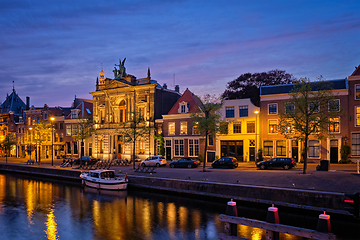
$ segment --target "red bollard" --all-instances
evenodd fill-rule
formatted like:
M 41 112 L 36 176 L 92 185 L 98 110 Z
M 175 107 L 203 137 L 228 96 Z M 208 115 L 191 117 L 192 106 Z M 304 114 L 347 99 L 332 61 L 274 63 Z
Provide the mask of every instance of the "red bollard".
M 233 201 L 233 199 L 227 203 L 226 214 L 226 215 L 233 216 L 238 216 L 237 211 L 236 202 Z M 228 227 L 229 227 L 229 232 L 231 236 L 237 236 L 237 224 L 234 224 L 230 223 Z
M 275 208 L 273 203 L 271 208 L 270 206 L 268 209 L 266 220 L 266 222 L 272 223 L 279 224 L 279 220 L 278 209 L 276 206 Z M 266 233 L 267 239 L 272 239 L 277 240 L 281 239 L 279 237 L 279 232 L 266 231 L 268 232 Z
M 317 229 L 315 229 L 319 232 L 330 233 L 331 231 L 330 215 L 327 215 L 324 210 L 324 213 L 319 215 L 318 223 L 317 225 Z
M 279 220 L 278 209 L 276 206 L 275 208 L 273 203 L 272 207 L 269 207 L 268 210 L 267 215 L 266 222 L 279 224 Z

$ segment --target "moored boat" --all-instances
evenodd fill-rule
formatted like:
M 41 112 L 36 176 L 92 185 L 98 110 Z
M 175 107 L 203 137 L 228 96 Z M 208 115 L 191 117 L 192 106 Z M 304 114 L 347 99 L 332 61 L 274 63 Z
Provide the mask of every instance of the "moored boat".
M 123 190 L 127 189 L 127 184 L 128 182 L 127 175 L 123 176 L 125 177 L 119 177 L 115 175 L 115 171 L 113 170 L 92 170 L 88 172 L 82 172 L 80 175 L 83 184 L 89 187 L 100 189 L 111 190 Z

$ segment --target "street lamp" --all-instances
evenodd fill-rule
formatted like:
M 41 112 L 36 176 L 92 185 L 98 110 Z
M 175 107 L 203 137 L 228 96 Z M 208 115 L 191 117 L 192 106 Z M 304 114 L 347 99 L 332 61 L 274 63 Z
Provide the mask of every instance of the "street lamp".
M 52 156 L 52 167 L 53 165 L 53 154 L 54 156 L 53 151 L 54 148 L 53 143 L 54 134 L 53 121 L 56 119 L 53 117 L 50 118 L 51 122 L 52 134 L 51 140 L 52 138 L 52 152 L 51 150 Z
M 258 148 L 257 132 L 257 121 L 258 123 L 257 119 L 260 112 L 259 110 L 255 110 L 254 113 L 256 114 L 255 123 L 255 136 L 256 134 L 255 141 L 255 162 L 256 162 L 258 150 L 257 148 Z
M 30 133 L 30 142 L 29 140 L 30 144 L 29 143 L 30 147 L 30 155 L 29 162 L 31 162 L 31 149 L 32 145 L 31 147 L 32 140 L 32 137 Z M 32 129 L 32 127 L 30 127 L 29 130 L 30 132 Z M 29 134 L 29 133 L 28 132 L 28 134 Z

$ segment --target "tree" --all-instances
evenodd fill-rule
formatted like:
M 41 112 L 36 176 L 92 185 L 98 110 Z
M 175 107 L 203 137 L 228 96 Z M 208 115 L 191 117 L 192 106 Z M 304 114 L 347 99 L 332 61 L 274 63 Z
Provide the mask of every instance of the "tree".
M 158 153 L 159 155 L 164 156 L 165 154 L 164 139 L 162 132 L 161 134 L 155 135 L 154 138 L 155 140 L 159 140 Z
M 246 73 L 239 76 L 238 78 L 227 83 L 226 89 L 222 95 L 223 99 L 235 99 L 250 98 L 254 105 L 259 106 L 260 104 L 260 86 L 276 85 L 283 84 L 287 84 L 295 82 L 296 79 L 290 74 L 287 73 L 283 70 L 279 70 L 275 69 L 277 70 L 272 70 L 267 72 L 255 73 Z
M 12 146 L 16 144 L 16 138 L 14 133 L 7 133 L 4 139 L 0 144 L 0 147 L 5 150 L 6 162 L 7 164 L 7 158 Z
M 203 97 L 199 99 L 201 103 L 200 110 L 199 112 L 191 114 L 192 124 L 197 128 L 199 132 L 205 136 L 205 144 L 204 155 L 203 170 L 205 173 L 205 169 L 207 158 L 207 152 L 208 140 L 209 136 L 215 137 L 216 133 L 220 132 L 220 122 L 221 117 L 220 110 L 223 104 L 223 100 L 219 97 L 212 95 L 207 94 L 203 96 Z
M 328 82 L 321 81 L 311 82 L 306 78 L 297 81 L 289 94 L 290 96 L 289 100 L 283 102 L 283 106 L 278 108 L 280 117 L 279 122 L 279 132 L 287 138 L 293 138 L 300 140 L 304 143 L 304 152 L 303 156 L 304 160 L 303 174 L 306 174 L 307 168 L 307 157 L 309 136 L 312 135 L 320 140 L 329 135 L 329 127 L 333 123 L 331 119 L 338 117 L 340 113 L 340 109 L 338 103 L 334 99 L 334 95 Z
M 51 125 L 50 123 L 46 123 L 43 121 L 38 122 L 40 123 L 35 123 L 34 128 L 33 126 L 34 136 L 34 141 L 38 150 L 37 153 L 38 157 L 38 161 L 40 164 L 41 158 L 40 150 L 43 142 L 48 140 L 50 138 L 47 136 L 50 136 L 52 131 L 51 130 Z M 37 158 L 36 161 L 37 163 Z
M 95 131 L 95 130 L 93 127 L 93 121 L 90 119 L 86 117 L 81 117 L 79 116 L 77 120 L 78 128 L 75 129 L 77 129 L 73 134 L 73 136 L 74 140 L 79 141 L 81 141 L 80 152 L 80 168 L 82 165 L 82 160 L 83 154 L 82 147 L 84 144 L 84 140 L 88 139 Z
M 141 113 L 135 111 L 131 113 L 131 115 L 130 119 L 126 122 L 120 123 L 120 127 L 117 131 L 119 135 L 121 135 L 122 142 L 125 143 L 131 143 L 133 147 L 132 151 L 132 155 L 133 167 L 135 170 L 135 151 L 136 141 L 143 137 L 147 137 L 153 128 L 148 126 L 149 122 L 144 120 L 144 118 Z

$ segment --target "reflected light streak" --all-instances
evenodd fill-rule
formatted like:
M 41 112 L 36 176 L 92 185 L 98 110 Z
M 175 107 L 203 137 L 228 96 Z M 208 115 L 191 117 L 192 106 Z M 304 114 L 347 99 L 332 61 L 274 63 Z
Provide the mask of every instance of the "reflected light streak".
M 46 227 L 47 227 L 46 231 L 47 239 L 52 240 L 56 240 L 58 239 L 57 232 L 57 225 L 55 220 L 54 211 L 52 208 L 50 212 L 47 216 L 48 218 L 47 217 Z
M 174 203 L 168 203 L 167 206 L 167 219 L 168 225 L 169 237 L 171 237 L 173 239 L 177 238 L 176 237 L 175 233 L 176 227 L 176 207 Z
M 145 236 L 146 239 L 149 239 L 151 236 L 151 217 L 150 204 L 148 200 L 143 202 L 143 232 Z
M 187 220 L 188 215 L 188 211 L 186 207 L 181 206 L 178 211 L 179 213 L 179 217 L 180 229 L 184 234 L 186 231 L 187 226 L 188 218 Z
M 34 183 L 33 181 L 29 181 L 27 185 L 26 183 L 26 195 L 25 197 L 26 207 L 28 222 L 31 226 L 33 223 L 32 219 L 35 206 L 35 195 Z
M 3 202 L 6 194 L 6 179 L 4 175 L 0 175 L 0 213 L 4 212 L 3 211 L 3 207 L 2 209 L 1 206 L 3 206 Z

